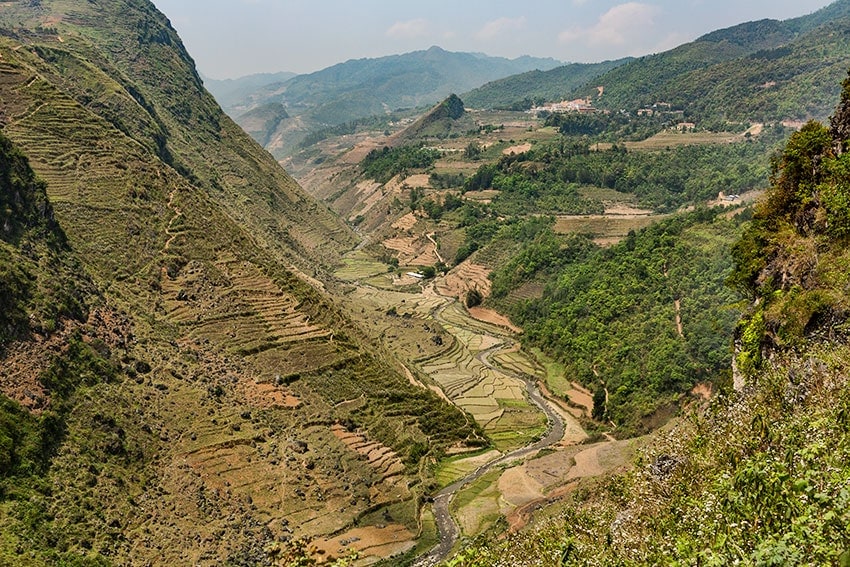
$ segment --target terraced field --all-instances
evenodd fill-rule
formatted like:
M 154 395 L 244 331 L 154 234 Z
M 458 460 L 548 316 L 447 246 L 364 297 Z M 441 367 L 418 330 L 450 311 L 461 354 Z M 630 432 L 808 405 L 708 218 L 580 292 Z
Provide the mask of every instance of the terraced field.
M 566 233 L 576 232 L 593 234 L 595 243 L 605 246 L 609 246 L 615 244 L 627 236 L 630 231 L 638 231 L 667 217 L 663 215 L 654 215 L 643 214 L 635 215 L 607 215 L 564 215 L 558 216 L 554 227 L 555 232 Z
M 471 415 L 500 450 L 520 446 L 542 433 L 545 427 L 545 417 L 526 400 L 524 382 L 502 372 L 482 359 L 488 352 L 500 350 L 509 341 L 510 331 L 498 326 L 472 318 L 467 310 L 455 299 L 441 295 L 437 290 L 446 288 L 444 284 L 427 286 L 418 293 L 393 291 L 360 284 L 349 293 L 348 307 L 373 336 L 377 336 L 428 384 L 439 389 L 450 401 Z M 343 267 L 337 274 L 351 281 L 349 267 Z
M 445 277 L 440 279 L 437 283 L 437 291 L 442 295 L 456 298 L 463 301 L 468 290 L 478 290 L 485 298 L 490 295 L 491 283 L 488 277 L 491 270 L 485 266 L 468 261 L 466 261 L 452 269 Z
M 69 243 L 103 296 L 94 313 L 116 312 L 127 318 L 126 324 L 100 324 L 113 334 L 122 331 L 126 345 L 113 351 L 116 381 L 88 389 L 69 420 L 67 437 L 42 485 L 69 487 L 46 497 L 57 511 L 55 524 L 84 542 L 90 533 L 110 557 L 173 564 L 241 564 L 268 545 L 293 537 L 322 538 L 362 530 L 373 535 L 363 554 L 391 554 L 408 549 L 419 535 L 419 501 L 432 478 L 424 463 L 450 447 L 461 450 L 479 435 L 466 416 L 395 369 L 326 298 L 324 287 L 312 278 L 352 236 L 345 226 L 307 196 L 221 113 L 207 95 L 180 92 L 180 116 L 157 84 L 201 86 L 175 50 L 181 46 L 162 21 L 150 25 L 175 40 L 139 54 L 125 74 L 111 74 L 97 67 L 108 59 L 81 34 L 60 45 L 55 36 L 27 35 L 25 47 L 7 35 L 0 38 L 0 96 L 4 131 L 29 157 L 33 169 L 47 184 L 47 192 Z M 96 415 L 135 441 L 131 451 L 106 465 L 87 438 Z M 34 411 L 43 406 L 45 392 L 26 385 L 35 378 L 16 373 L 9 381 L 12 388 L 31 391 Z M 441 347 L 430 339 L 444 332 L 435 327 L 403 333 L 423 342 L 422 357 Z M 13 362 L 37 362 L 35 352 L 13 351 Z M 136 49 L 135 43 L 108 52 L 117 59 Z M 82 92 L 65 72 L 78 74 L 90 92 Z M 89 480 L 96 465 L 99 475 L 96 500 Z M 69 2 L 75 13 L 84 14 L 91 8 Z M 154 84 L 139 82 L 154 75 Z M 53 355 L 44 351 L 44 366 Z

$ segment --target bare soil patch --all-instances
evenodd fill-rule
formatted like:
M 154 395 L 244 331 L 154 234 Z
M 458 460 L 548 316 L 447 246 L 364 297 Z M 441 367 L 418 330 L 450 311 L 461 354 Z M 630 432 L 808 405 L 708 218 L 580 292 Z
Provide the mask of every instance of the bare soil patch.
M 623 215 L 632 217 L 649 215 L 654 214 L 652 210 L 639 208 L 623 203 L 605 203 L 605 215 Z
M 399 263 L 403 265 L 423 266 L 434 265 L 437 261 L 434 244 L 426 238 L 416 236 L 401 236 L 384 240 L 383 246 L 398 253 L 398 257 Z
M 522 329 L 512 324 L 510 320 L 506 317 L 491 309 L 478 306 L 469 308 L 469 312 L 472 317 L 478 320 L 500 326 L 519 334 L 523 332 Z
M 697 383 L 691 391 L 692 394 L 700 397 L 704 400 L 707 400 L 711 398 L 713 391 L 712 385 L 709 383 Z
M 572 403 L 585 407 L 587 410 L 587 415 L 590 416 L 594 407 L 592 394 L 586 389 L 576 382 L 571 382 L 571 389 L 566 392 L 566 394 Z
M 371 526 L 354 528 L 331 538 L 318 538 L 311 543 L 311 552 L 320 564 L 346 555 L 351 550 L 357 550 L 361 556 L 386 558 L 397 554 L 404 553 L 415 546 L 415 536 L 405 526 L 398 524 L 392 524 L 381 527 Z
M 266 409 L 274 407 L 295 408 L 301 406 L 301 400 L 290 392 L 272 383 L 264 382 L 256 382 L 253 380 L 245 379 L 239 382 L 239 388 L 248 403 L 253 406 L 262 409 Z
M 463 301 L 468 290 L 477 289 L 485 298 L 490 295 L 491 283 L 488 277 L 491 271 L 490 269 L 482 265 L 467 261 L 462 263 L 451 271 L 437 282 L 437 291 L 442 295 L 450 297 L 455 297 Z
M 393 223 L 391 224 L 391 228 L 398 230 L 411 230 L 415 226 L 418 221 L 416 215 L 412 212 L 410 212 L 401 217 Z
M 371 150 L 376 149 L 381 146 L 382 139 L 368 138 L 357 144 L 353 148 L 342 156 L 341 159 L 344 163 L 355 165 L 361 162 Z
M 428 174 L 416 174 L 408 177 L 404 179 L 403 184 L 411 187 L 418 188 L 430 188 L 430 180 Z
M 502 151 L 502 155 L 509 155 L 514 154 L 518 155 L 526 152 L 530 150 L 532 146 L 532 143 L 526 143 L 517 145 L 506 148 Z
M 499 479 L 497 486 L 502 495 L 503 503 L 503 512 L 518 507 L 539 499 L 543 497 L 543 491 L 544 485 L 530 475 L 525 466 L 511 468 L 505 471 Z

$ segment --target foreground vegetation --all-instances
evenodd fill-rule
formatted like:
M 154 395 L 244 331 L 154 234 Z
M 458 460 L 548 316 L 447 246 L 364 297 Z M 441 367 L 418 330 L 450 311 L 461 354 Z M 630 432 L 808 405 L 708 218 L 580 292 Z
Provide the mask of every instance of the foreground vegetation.
M 842 101 L 828 128 L 812 121 L 791 137 L 775 165 L 773 186 L 756 208 L 754 218 L 734 247 L 736 265 L 729 281 L 749 294 L 751 305 L 736 331 L 737 390 L 725 388 L 706 406 L 692 412 L 658 437 L 634 471 L 599 484 L 594 492 L 577 490 L 566 507 L 529 531 L 496 543 L 473 543 L 448 564 L 453 566 L 579 564 L 584 565 L 634 565 L 653 564 L 748 565 L 847 564 L 850 560 L 850 490 L 850 419 L 847 332 L 847 235 L 848 169 L 844 166 L 850 122 L 850 78 L 844 84 Z

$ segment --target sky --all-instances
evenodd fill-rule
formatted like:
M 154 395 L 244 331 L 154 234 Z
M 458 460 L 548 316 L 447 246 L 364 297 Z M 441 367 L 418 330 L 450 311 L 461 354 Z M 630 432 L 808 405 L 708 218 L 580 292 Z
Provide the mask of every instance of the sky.
M 564 62 L 596 62 L 628 56 L 639 56 L 664 51 L 717 29 L 764 18 L 783 19 L 805 15 L 832 3 L 826 0 L 526 0 L 153 0 L 154 4 L 168 16 L 202 73 L 216 79 L 235 78 L 256 73 L 286 71 L 305 74 L 351 59 L 378 57 L 425 49 L 435 44 L 449 51 L 476 52 L 511 58 L 520 56 L 551 57 Z

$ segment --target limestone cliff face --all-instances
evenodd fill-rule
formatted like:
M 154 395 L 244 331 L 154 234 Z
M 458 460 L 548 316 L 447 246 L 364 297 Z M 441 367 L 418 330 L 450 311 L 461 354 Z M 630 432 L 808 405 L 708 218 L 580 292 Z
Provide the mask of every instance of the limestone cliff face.
M 842 98 L 830 122 L 830 128 L 812 120 L 792 135 L 774 165 L 773 183 L 756 208 L 751 225 L 733 249 L 737 267 L 729 280 L 754 299 L 750 313 L 740 323 L 736 337 L 738 369 L 746 374 L 756 370 L 762 360 L 778 350 L 798 347 L 811 341 L 834 340 L 845 335 L 850 306 L 847 265 L 850 234 L 850 156 L 846 151 L 850 133 L 850 79 L 844 81 Z

